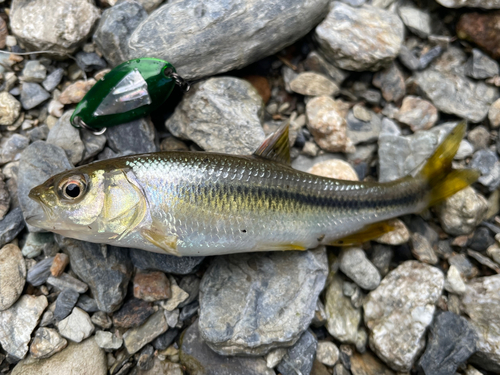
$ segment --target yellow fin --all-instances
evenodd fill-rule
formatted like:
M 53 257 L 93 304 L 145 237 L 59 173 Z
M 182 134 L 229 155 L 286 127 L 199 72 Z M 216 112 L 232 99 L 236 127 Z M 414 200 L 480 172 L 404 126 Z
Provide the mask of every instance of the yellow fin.
M 349 235 L 343 238 L 336 240 L 329 244 L 333 246 L 350 246 L 356 244 L 360 244 L 367 241 L 375 239 L 386 233 L 390 232 L 396 228 L 394 226 L 390 225 L 388 221 L 384 221 L 377 223 L 371 224 L 366 226 L 359 231 L 355 233 Z
M 268 137 L 254 153 L 253 155 L 288 165 L 292 164 L 291 163 L 290 155 L 289 132 L 289 124 L 288 122 L 283 125 L 274 133 Z
M 271 245 L 264 245 L 258 246 L 257 251 L 279 251 L 296 250 L 303 251 L 308 249 L 302 245 L 294 244 L 273 244 Z
M 181 255 L 177 249 L 178 236 L 169 234 L 162 230 L 162 225 L 156 221 L 153 221 L 153 224 L 150 229 L 142 229 L 141 232 L 143 239 L 149 242 L 155 246 L 161 249 L 166 253 L 172 255 L 179 256 L 180 258 Z

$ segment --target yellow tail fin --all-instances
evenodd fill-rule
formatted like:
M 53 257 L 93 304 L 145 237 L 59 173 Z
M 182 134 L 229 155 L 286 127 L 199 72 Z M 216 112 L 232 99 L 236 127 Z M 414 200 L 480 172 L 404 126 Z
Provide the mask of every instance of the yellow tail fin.
M 421 171 L 418 176 L 428 182 L 430 188 L 429 203 L 429 207 L 436 204 L 473 183 L 480 177 L 480 171 L 470 169 L 456 170 L 452 170 L 452 161 L 459 147 L 461 141 L 465 133 L 466 127 L 465 121 L 462 121 L 447 135 L 443 142 L 439 145 L 434 153 L 428 160 Z

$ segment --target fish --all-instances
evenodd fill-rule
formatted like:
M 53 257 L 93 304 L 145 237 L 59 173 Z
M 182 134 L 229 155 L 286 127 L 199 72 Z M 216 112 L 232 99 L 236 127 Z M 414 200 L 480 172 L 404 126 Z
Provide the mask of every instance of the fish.
M 323 177 L 292 169 L 290 162 L 289 130 L 287 124 L 270 136 L 251 156 L 242 156 L 203 152 L 162 152 L 126 156 L 95 162 L 55 175 L 30 191 L 29 197 L 40 204 L 43 212 L 25 219 L 31 225 L 75 239 L 178 256 L 200 256 L 262 251 L 304 250 L 324 245 L 350 245 L 373 239 L 393 229 L 388 220 L 407 214 L 420 213 L 428 207 L 436 204 L 476 181 L 480 173 L 472 169 L 452 169 L 452 161 L 465 132 L 466 126 L 463 122 L 454 127 L 418 172 L 391 182 L 349 181 Z

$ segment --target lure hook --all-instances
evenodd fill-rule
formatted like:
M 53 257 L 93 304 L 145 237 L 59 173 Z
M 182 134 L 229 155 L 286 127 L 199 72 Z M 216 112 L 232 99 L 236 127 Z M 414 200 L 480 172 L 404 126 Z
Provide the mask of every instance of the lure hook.
M 72 125 L 77 128 L 84 129 L 86 129 L 93 133 L 95 135 L 101 135 L 105 133 L 107 129 L 105 127 L 99 130 L 94 129 L 90 127 L 78 116 L 77 115 L 74 119 L 74 121 L 71 121 Z
M 183 92 L 187 92 L 190 90 L 191 86 L 189 82 L 183 78 L 177 73 L 173 72 L 172 68 L 171 70 L 170 68 L 168 72 L 167 71 L 167 76 L 172 77 L 174 80 L 177 86 L 181 87 L 180 88 Z

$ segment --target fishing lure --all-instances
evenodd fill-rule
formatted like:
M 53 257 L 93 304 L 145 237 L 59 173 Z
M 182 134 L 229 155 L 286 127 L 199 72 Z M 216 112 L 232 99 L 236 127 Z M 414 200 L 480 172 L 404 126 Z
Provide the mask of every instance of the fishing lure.
M 185 91 L 189 90 L 189 83 L 177 74 L 173 65 L 166 61 L 154 58 L 139 58 L 124 62 L 113 69 L 108 73 L 91 88 L 77 106 L 70 119 L 72 125 L 77 128 L 86 128 L 97 134 L 103 134 L 108 127 L 135 120 L 148 114 L 164 103 L 171 93 L 176 84 Z

